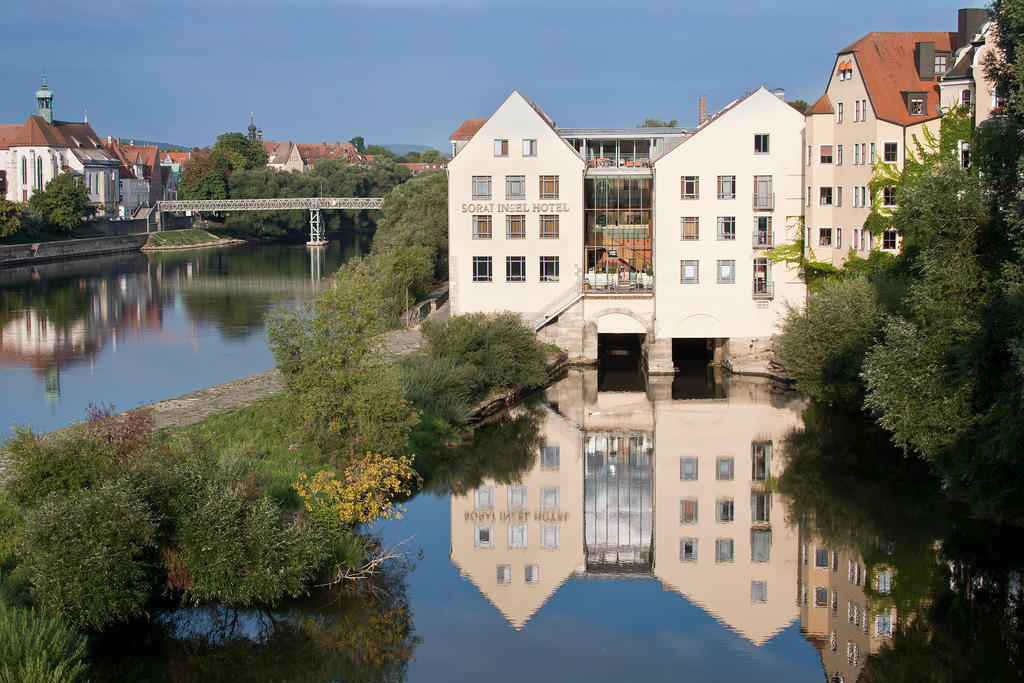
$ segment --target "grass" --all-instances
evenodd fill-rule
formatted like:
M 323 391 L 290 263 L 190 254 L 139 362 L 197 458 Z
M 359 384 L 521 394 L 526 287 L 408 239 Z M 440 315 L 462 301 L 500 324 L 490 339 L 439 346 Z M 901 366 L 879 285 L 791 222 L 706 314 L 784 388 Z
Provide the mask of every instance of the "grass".
M 208 440 L 212 450 L 223 457 L 243 459 L 259 475 L 263 475 L 268 481 L 267 493 L 289 507 L 298 508 L 298 497 L 292 486 L 300 472 L 310 474 L 329 467 L 326 460 L 316 448 L 297 441 L 298 425 L 291 409 L 289 396 L 283 392 L 248 405 L 213 415 L 178 432 L 178 437 L 193 434 Z
M 187 229 L 162 232 L 151 234 L 147 243 L 147 247 L 185 246 L 200 245 L 218 241 L 220 238 L 203 230 L 195 229 Z
M 104 237 L 105 234 L 91 225 L 84 224 L 68 233 L 24 232 L 20 231 L 6 237 L 0 238 L 0 245 L 11 245 L 40 243 L 83 238 Z

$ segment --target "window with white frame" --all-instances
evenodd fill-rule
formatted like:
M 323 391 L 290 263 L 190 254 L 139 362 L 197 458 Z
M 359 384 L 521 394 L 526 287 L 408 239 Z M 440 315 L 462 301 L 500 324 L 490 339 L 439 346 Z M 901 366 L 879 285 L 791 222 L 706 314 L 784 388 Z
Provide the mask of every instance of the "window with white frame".
M 559 176 L 555 175 L 543 175 L 539 177 L 539 199 L 559 199 Z
M 843 145 L 838 143 L 835 147 L 835 165 L 843 165 Z
M 719 241 L 731 241 L 736 239 L 736 218 L 733 216 L 719 216 L 717 219 L 717 236 Z
M 769 134 L 765 133 L 754 134 L 754 152 L 757 154 L 765 154 L 769 153 Z
M 539 218 L 540 231 L 539 236 L 543 239 L 557 239 L 559 236 L 559 215 L 541 215 Z
M 964 89 L 961 93 L 960 101 L 962 106 L 969 107 L 971 106 L 973 101 L 973 97 L 972 93 L 970 89 Z
M 861 243 L 861 235 L 862 229 L 856 228 L 851 228 L 851 246 L 855 249 L 861 249 L 860 245 Z
M 884 186 L 882 189 L 882 205 L 886 207 L 891 207 L 896 205 L 896 186 Z
M 697 284 L 699 281 L 699 262 L 696 260 L 681 260 L 681 273 L 680 277 L 681 284 Z
M 734 284 L 736 281 L 736 272 L 735 260 L 729 259 L 731 260 L 717 260 L 717 284 Z
M 476 256 L 472 258 L 473 274 L 473 282 L 488 282 L 492 281 L 492 257 L 488 256 L 482 257 Z
M 525 176 L 521 175 L 506 176 L 506 200 L 524 199 L 526 195 L 526 183 Z
M 736 175 L 721 175 L 717 177 L 717 199 L 735 199 L 736 193 Z
M 474 546 L 478 548 L 493 548 L 493 525 L 474 525 Z
M 855 104 L 854 121 L 856 122 L 860 121 L 861 113 L 861 100 L 857 99 L 859 100 L 855 100 Z
M 507 506 L 509 510 L 525 509 L 527 500 L 527 490 L 525 486 L 509 486 L 507 490 Z
M 506 139 L 494 139 L 494 156 L 499 157 L 507 157 L 509 154 L 509 141 Z
M 806 196 L 806 206 L 809 207 L 812 205 L 812 187 L 808 185 Z
M 828 550 L 829 549 L 817 547 L 814 555 L 815 559 L 814 566 L 819 569 L 827 569 L 829 566 L 830 554 Z
M 695 240 L 699 239 L 699 218 L 694 216 L 681 217 L 681 240 Z
M 491 176 L 472 176 L 472 199 L 492 199 L 491 182 Z
M 556 487 L 541 487 L 541 510 L 558 510 L 560 507 L 560 487 L 554 486 Z
M 832 247 L 832 227 L 824 227 L 819 229 L 818 247 Z
M 823 186 L 819 188 L 819 206 L 831 206 L 833 203 L 833 188 L 830 186 Z
M 506 259 L 506 282 L 526 282 L 526 256 L 508 256 Z
M 836 121 L 838 124 L 842 124 L 844 119 L 844 103 L 840 101 L 837 105 L 836 114 Z
M 527 545 L 527 526 L 524 524 L 509 524 L 507 533 L 508 539 L 508 549 L 524 549 Z
M 525 239 L 526 235 L 526 219 L 525 215 L 506 215 L 506 239 Z
M 754 562 L 770 562 L 770 551 L 772 542 L 771 531 L 763 529 L 752 529 L 750 534 L 751 538 L 751 560 Z
M 716 552 L 715 559 L 716 563 L 730 563 L 734 562 L 734 540 L 730 538 L 720 538 L 716 540 Z
M 472 218 L 472 224 L 473 228 L 472 235 L 473 239 L 492 239 L 492 217 L 489 215 L 474 215 Z
M 682 538 L 680 541 L 680 562 L 696 562 L 698 558 L 698 540 L 695 538 Z
M 494 491 L 493 486 L 481 486 L 474 490 L 474 509 L 479 510 L 493 510 L 493 495 Z
M 559 257 L 555 256 L 541 256 L 539 259 L 539 273 L 541 282 L 554 282 L 559 280 Z
M 843 190 L 842 186 L 835 186 L 834 199 L 834 206 L 841 207 L 843 202 Z
M 560 446 L 556 445 L 546 445 L 541 447 L 540 455 L 541 465 L 541 469 L 546 470 L 558 470 L 560 466 Z
M 681 199 L 699 199 L 699 176 L 681 176 Z
M 813 157 L 813 148 L 812 144 L 807 146 L 806 161 L 806 165 L 808 166 L 812 165 Z
M 688 456 L 680 457 L 680 480 L 698 480 L 698 460 L 696 457 Z
M 522 155 L 525 157 L 530 157 L 537 156 L 537 139 L 522 139 Z
M 960 163 L 963 168 L 970 168 L 970 154 L 969 156 L 970 145 L 969 141 L 959 141 L 959 157 Z
M 833 248 L 841 248 L 843 243 L 842 236 L 843 231 L 841 227 L 835 227 L 834 232 L 834 241 Z
M 822 165 L 831 165 L 833 162 L 833 145 L 829 144 L 824 144 L 819 146 L 819 163 Z
M 772 441 L 755 440 L 751 442 L 751 477 L 753 481 L 766 481 L 770 473 L 773 445 Z
M 887 163 L 894 163 L 898 162 L 898 142 L 883 142 L 883 161 Z
M 876 142 L 871 142 L 869 147 L 870 151 L 868 157 L 868 164 L 872 165 L 875 163 L 876 155 Z

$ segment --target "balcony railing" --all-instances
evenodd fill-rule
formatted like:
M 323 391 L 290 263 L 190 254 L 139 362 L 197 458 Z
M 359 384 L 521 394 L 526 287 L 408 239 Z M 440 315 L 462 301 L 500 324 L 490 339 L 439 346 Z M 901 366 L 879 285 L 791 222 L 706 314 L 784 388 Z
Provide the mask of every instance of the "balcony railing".
M 774 298 L 774 282 L 759 279 L 755 279 L 752 288 L 752 297 L 757 300 L 769 300 Z
M 774 193 L 769 193 L 765 194 L 759 193 L 754 193 L 752 196 L 753 210 L 774 210 Z
M 754 249 L 769 248 L 774 248 L 773 231 L 767 231 L 767 232 L 755 230 L 752 236 L 752 245 Z
M 650 169 L 653 165 L 653 161 L 645 154 L 593 154 L 588 154 L 586 158 L 588 168 L 595 169 Z
M 584 278 L 584 290 L 589 293 L 596 294 L 625 294 L 652 293 L 654 277 L 645 273 L 631 273 L 625 274 L 593 272 L 586 274 Z

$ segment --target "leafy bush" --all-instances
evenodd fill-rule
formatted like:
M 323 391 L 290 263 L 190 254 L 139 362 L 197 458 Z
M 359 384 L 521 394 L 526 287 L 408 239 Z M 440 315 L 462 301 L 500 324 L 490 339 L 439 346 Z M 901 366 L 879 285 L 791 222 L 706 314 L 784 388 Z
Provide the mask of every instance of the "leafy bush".
M 108 445 L 100 434 L 80 423 L 51 438 L 41 438 L 30 429 L 18 426 L 14 428 L 13 433 L 4 443 L 9 461 L 2 492 L 16 503 L 28 507 L 34 507 L 53 493 L 67 494 L 89 487 L 114 473 L 114 465 Z
M 412 466 L 413 456 L 388 457 L 368 452 L 364 457 L 353 462 L 346 470 L 342 480 L 333 471 L 321 471 L 311 477 L 301 474 L 295 488 L 312 518 L 326 528 L 333 529 L 359 524 L 372 524 L 380 518 L 390 519 L 401 518 L 402 508 L 394 504 L 394 497 L 412 495 L 411 485 L 417 477 Z
M 61 683 L 82 680 L 86 672 L 86 640 L 56 617 L 34 609 L 9 605 L 0 600 L 0 683 Z
M 25 568 L 31 582 L 33 594 L 43 608 L 62 615 L 78 628 L 97 629 L 142 614 L 155 584 L 154 561 L 156 549 L 155 538 L 157 520 L 140 495 L 122 482 L 112 480 L 96 488 L 51 496 L 27 515 L 23 551 Z

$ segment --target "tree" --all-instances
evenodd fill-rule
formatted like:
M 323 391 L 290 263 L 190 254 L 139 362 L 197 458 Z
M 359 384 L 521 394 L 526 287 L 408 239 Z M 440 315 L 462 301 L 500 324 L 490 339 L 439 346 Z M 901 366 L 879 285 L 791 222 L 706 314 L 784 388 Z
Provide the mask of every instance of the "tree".
M 360 154 L 363 154 L 365 149 L 365 139 L 361 136 L 357 136 L 352 138 L 349 142 L 353 145 Z
M 38 218 L 45 228 L 59 232 L 70 232 L 80 225 L 83 219 L 94 215 L 97 209 L 90 201 L 88 192 L 81 178 L 77 178 L 69 172 L 64 172 L 49 182 L 44 189 L 33 194 L 29 200 L 29 208 Z
M 183 182 L 179 187 L 179 195 L 181 199 L 195 200 L 224 199 L 228 197 L 228 187 L 223 170 L 215 168 L 188 182 Z
M 637 127 L 644 128 L 675 127 L 678 125 L 678 121 L 675 119 L 669 121 L 653 118 L 646 118 L 643 123 Z
M 400 519 L 404 510 L 393 502 L 396 496 L 410 496 L 417 476 L 412 466 L 413 456 L 407 455 L 388 457 L 368 452 L 365 456 L 354 460 L 346 469 L 343 478 L 339 478 L 333 471 L 319 471 L 311 477 L 301 473 L 294 487 L 311 517 L 326 528 L 332 529 L 363 524 L 372 524 L 379 519 Z
M 810 107 L 810 106 L 805 100 L 801 99 L 795 99 L 797 100 L 788 101 L 787 103 L 803 115 Z
M 365 146 L 364 150 L 364 154 L 374 156 L 374 161 L 380 161 L 386 159 L 393 161 L 397 161 L 398 157 L 390 150 L 383 146 L 374 144 Z
M 5 237 L 15 233 L 21 228 L 21 220 L 22 208 L 20 204 L 8 200 L 0 196 L 0 237 Z
M 251 139 L 239 132 L 232 132 L 219 135 L 211 151 L 211 155 L 217 162 L 219 166 L 226 167 L 229 172 L 237 170 L 248 169 L 267 164 L 267 153 L 261 142 Z
M 425 150 L 420 156 L 418 160 L 422 163 L 446 163 L 451 159 L 434 149 Z

